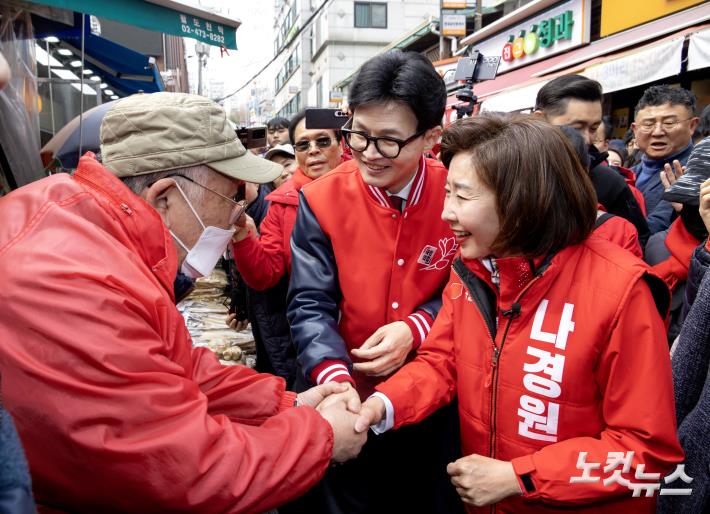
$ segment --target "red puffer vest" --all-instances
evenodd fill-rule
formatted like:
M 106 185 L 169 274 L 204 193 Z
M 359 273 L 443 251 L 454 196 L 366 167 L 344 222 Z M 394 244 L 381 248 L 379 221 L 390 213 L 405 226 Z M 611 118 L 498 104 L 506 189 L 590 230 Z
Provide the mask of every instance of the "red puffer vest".
M 637 483 L 634 474 L 642 462 L 647 473 L 666 473 L 683 458 L 676 434 L 672 378 L 663 322 L 651 291 L 655 291 L 662 313 L 668 311 L 669 293 L 660 280 L 648 274 L 647 266 L 628 252 L 592 234 L 584 243 L 561 250 L 548 265 L 519 258 L 497 259 L 500 287 L 493 286 L 490 273 L 480 261 L 457 261 L 443 296 L 444 304 L 428 338 L 420 348 L 417 357 L 377 389 L 387 395 L 394 405 L 395 427 L 418 421 L 458 394 L 464 455 L 477 454 L 511 462 L 526 494 L 505 499 L 492 508 L 469 510 L 473 512 L 538 513 L 568 512 L 623 513 L 654 512 L 653 498 L 631 498 L 631 491 L 620 484 L 603 485 L 603 479 L 590 483 L 570 483 L 571 478 L 583 475 L 577 464 L 581 452 L 587 452 L 586 462 L 606 465 L 610 452 L 634 452 L 630 472 L 623 476 Z M 598 468 L 591 476 L 601 477 Z

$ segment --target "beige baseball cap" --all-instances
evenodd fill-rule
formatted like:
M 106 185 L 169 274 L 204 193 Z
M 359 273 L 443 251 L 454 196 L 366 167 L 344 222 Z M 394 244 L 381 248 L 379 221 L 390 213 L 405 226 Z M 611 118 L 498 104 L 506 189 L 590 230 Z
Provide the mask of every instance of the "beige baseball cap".
M 294 149 L 292 145 L 287 143 L 288 144 L 282 144 L 276 145 L 268 150 L 263 156 L 266 159 L 270 160 L 273 155 L 283 154 L 291 157 L 295 157 L 295 153 Z
M 245 149 L 226 117 L 225 111 L 215 102 L 202 96 L 180 93 L 160 92 L 149 94 L 137 94 L 124 98 L 108 111 L 103 118 L 100 131 L 101 152 L 103 165 L 118 177 L 133 176 L 204 164 L 229 177 L 256 183 L 268 183 L 282 174 L 282 166 L 257 156 Z

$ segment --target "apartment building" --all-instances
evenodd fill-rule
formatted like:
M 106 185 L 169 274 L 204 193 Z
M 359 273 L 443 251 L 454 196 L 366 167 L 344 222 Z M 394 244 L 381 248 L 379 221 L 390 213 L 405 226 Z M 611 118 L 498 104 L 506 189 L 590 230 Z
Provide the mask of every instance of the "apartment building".
M 274 52 L 280 56 L 272 67 L 274 95 L 273 107 L 276 114 L 289 117 L 305 106 L 329 107 L 332 99 L 338 99 L 340 94 L 334 90 L 333 86 L 358 68 L 364 62 L 402 35 L 426 20 L 438 17 L 440 0 L 394 0 L 382 2 L 343 0 L 276 0 Z

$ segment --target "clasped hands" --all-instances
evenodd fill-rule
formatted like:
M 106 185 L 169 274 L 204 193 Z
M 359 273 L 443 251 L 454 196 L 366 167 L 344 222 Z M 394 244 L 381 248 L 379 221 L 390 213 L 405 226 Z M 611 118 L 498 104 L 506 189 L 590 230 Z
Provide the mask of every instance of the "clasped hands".
M 367 438 L 366 428 L 359 431 L 355 430 L 359 412 L 361 407 L 358 393 L 350 383 L 330 382 L 311 388 L 297 395 L 297 405 L 302 406 L 309 406 L 315 408 L 330 425 L 333 433 L 333 446 L 331 459 L 332 463 L 341 463 L 354 458 L 358 455 Z
M 381 422 L 387 414 L 384 401 L 379 396 L 372 396 L 362 403 L 356 389 L 348 382 L 340 383 L 330 382 L 311 389 L 299 395 L 299 402 L 313 406 L 333 426 L 333 462 L 344 462 L 357 456 L 365 442 L 368 428 Z M 446 469 L 462 501 L 477 506 L 492 505 L 511 495 L 522 494 L 512 463 L 474 454 L 469 455 L 449 464 Z M 353 350 L 353 353 L 361 358 L 375 354 L 373 350 L 388 339 L 386 335 L 392 335 L 391 330 L 394 323 L 383 327 L 372 335 L 359 350 Z M 354 364 L 357 370 L 359 365 L 361 371 L 378 369 L 373 375 L 390 374 L 388 356 L 391 352 L 385 351 L 375 356 L 373 362 Z M 401 355 L 398 351 L 391 362 L 399 362 L 392 371 L 398 369 L 404 362 L 411 347 L 411 333 L 406 325 L 402 323 L 409 334 L 408 347 Z M 306 394 L 314 395 L 309 399 L 301 398 Z M 394 326 L 395 333 L 400 333 L 398 327 Z M 390 349 L 399 345 L 391 344 Z
M 386 416 L 385 402 L 379 396 L 372 396 L 362 403 L 357 392 L 350 383 L 329 383 L 312 388 L 301 395 L 314 394 L 313 399 L 309 400 L 299 395 L 299 401 L 314 406 L 333 427 L 334 437 L 333 462 L 342 462 L 356 457 L 365 441 L 368 428 L 381 422 Z M 473 454 L 457 460 L 447 466 L 447 471 L 455 488 L 463 501 L 475 506 L 482 506 L 494 504 L 509 496 L 522 494 L 512 463 Z M 357 440 L 355 444 L 347 441 Z
M 350 383 L 336 383 L 330 382 L 310 389 L 298 395 L 298 403 L 316 408 L 321 415 L 332 427 L 334 438 L 332 461 L 339 463 L 356 457 L 366 440 L 370 417 L 374 417 L 369 404 L 365 412 L 361 414 L 362 405 L 358 393 Z M 394 322 L 380 328 L 371 335 L 359 349 L 352 350 L 353 355 L 362 361 L 354 365 L 354 369 L 371 376 L 383 376 L 391 373 L 403 365 L 412 347 L 413 337 L 410 328 L 403 322 Z M 384 405 L 383 403 L 380 418 L 384 416 Z
M 331 426 L 333 433 L 333 441 L 332 462 L 341 463 L 354 458 L 358 455 L 367 438 L 367 431 L 370 425 L 370 419 L 375 419 L 375 413 L 371 399 L 362 404 L 355 388 L 348 382 L 328 382 L 298 394 L 297 401 L 299 406 L 309 406 L 315 408 L 320 414 Z M 379 400 L 382 405 L 380 420 L 384 415 L 384 404 Z

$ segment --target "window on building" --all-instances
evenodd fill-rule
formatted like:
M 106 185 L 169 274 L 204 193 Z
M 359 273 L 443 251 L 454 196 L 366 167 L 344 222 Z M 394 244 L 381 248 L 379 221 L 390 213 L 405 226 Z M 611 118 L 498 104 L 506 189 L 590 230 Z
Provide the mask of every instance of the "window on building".
M 291 76 L 300 65 L 300 45 L 297 45 L 296 47 L 284 64 L 283 68 L 281 69 L 276 78 L 275 85 L 275 91 L 278 92 L 284 85 Z
M 296 24 L 298 20 L 298 7 L 297 3 L 294 3 L 286 14 L 277 33 L 277 51 L 281 49 L 293 37 L 297 30 Z
M 311 50 L 311 56 L 313 56 L 317 50 L 314 33 L 315 35 L 315 32 L 313 26 L 309 29 L 310 48 Z
M 361 2 L 354 2 L 354 15 L 355 21 L 354 26 L 357 28 L 387 28 L 387 3 Z
M 323 17 L 319 16 L 315 21 L 314 25 L 315 29 L 315 51 L 311 54 L 314 55 L 320 49 L 322 42 L 322 34 L 323 28 L 322 30 Z
M 301 109 L 300 104 L 301 104 L 300 100 L 301 96 L 299 92 L 281 109 L 278 111 L 277 116 L 280 117 L 290 118 L 297 113 Z
M 317 81 L 316 88 L 317 98 L 316 103 L 318 107 L 323 107 L 323 85 L 322 78 L 321 78 Z

